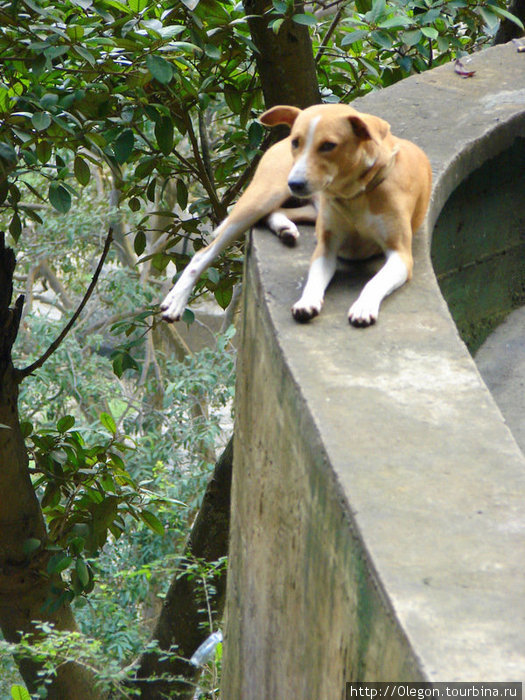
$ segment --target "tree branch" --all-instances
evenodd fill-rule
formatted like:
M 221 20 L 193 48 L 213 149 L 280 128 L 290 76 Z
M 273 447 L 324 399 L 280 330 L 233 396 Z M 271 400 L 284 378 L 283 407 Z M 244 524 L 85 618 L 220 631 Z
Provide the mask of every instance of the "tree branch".
M 112 242 L 113 230 L 114 229 L 110 228 L 107 235 L 102 254 L 90 284 L 87 289 L 85 294 L 74 314 L 59 335 L 42 356 L 26 368 L 20 370 L 16 370 L 16 374 L 18 381 L 22 381 L 26 377 L 41 367 L 47 360 L 57 349 L 63 341 L 75 323 L 93 292 L 97 283 Z
M 344 10 L 344 6 L 341 6 L 337 11 L 330 25 L 319 46 L 319 48 L 315 57 L 315 63 L 317 64 L 320 60 L 325 51 L 328 44 L 335 30 L 341 19 Z

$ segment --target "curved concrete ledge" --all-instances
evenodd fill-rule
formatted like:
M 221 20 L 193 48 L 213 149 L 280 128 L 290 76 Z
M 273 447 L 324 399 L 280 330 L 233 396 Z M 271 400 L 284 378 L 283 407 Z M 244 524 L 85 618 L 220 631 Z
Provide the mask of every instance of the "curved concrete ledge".
M 341 700 L 345 681 L 522 681 L 525 677 L 525 461 L 461 339 L 442 296 L 430 261 L 431 233 L 447 198 L 470 173 L 525 134 L 525 57 L 508 44 L 476 54 L 469 64 L 476 76 L 464 81 L 447 65 L 356 101 L 356 107 L 387 118 L 395 134 L 416 140 L 431 157 L 435 187 L 426 227 L 415 239 L 415 279 L 385 301 L 378 324 L 366 330 L 351 329 L 346 322 L 347 309 L 371 271 L 362 263 L 338 274 L 328 292 L 322 315 L 307 325 L 296 325 L 289 311 L 303 284 L 314 239 L 306 230 L 297 250 L 286 249 L 266 231 L 255 231 L 247 260 L 242 340 L 239 358 L 232 520 L 222 697 L 226 700 L 276 699 Z

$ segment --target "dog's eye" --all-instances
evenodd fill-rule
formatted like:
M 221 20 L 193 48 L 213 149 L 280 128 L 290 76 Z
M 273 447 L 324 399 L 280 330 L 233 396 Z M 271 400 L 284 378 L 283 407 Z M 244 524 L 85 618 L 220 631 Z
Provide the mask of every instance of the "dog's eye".
M 299 146 L 299 139 L 297 138 L 293 138 L 291 142 L 292 149 L 297 149 Z
M 337 144 L 333 142 L 328 141 L 324 141 L 319 147 L 319 152 L 327 153 L 332 151 L 336 148 Z

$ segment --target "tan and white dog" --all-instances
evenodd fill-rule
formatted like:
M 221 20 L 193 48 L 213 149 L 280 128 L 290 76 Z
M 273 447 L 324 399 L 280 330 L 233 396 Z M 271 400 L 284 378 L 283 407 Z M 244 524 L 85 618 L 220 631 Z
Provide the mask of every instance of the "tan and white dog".
M 377 320 L 380 304 L 385 297 L 405 283 L 412 275 L 412 236 L 422 223 L 428 206 L 431 187 L 431 169 L 426 155 L 414 143 L 392 136 L 387 121 L 341 104 L 311 106 L 304 110 L 289 106 L 276 106 L 264 113 L 259 120 L 268 127 L 287 123 L 291 128 L 290 135 L 270 148 L 263 156 L 250 184 L 230 213 L 217 229 L 213 242 L 194 256 L 161 306 L 164 320 L 180 320 L 194 284 L 200 275 L 227 246 L 255 223 L 262 220 L 288 245 L 294 244 L 300 235 L 294 222 L 316 220 L 317 243 L 302 296 L 291 308 L 296 321 L 306 322 L 320 313 L 326 289 L 335 272 L 338 255 L 359 260 L 383 252 L 387 262 L 367 284 L 348 312 L 349 323 L 356 326 L 368 326 Z M 305 206 L 289 209 L 281 209 L 291 195 L 305 199 Z

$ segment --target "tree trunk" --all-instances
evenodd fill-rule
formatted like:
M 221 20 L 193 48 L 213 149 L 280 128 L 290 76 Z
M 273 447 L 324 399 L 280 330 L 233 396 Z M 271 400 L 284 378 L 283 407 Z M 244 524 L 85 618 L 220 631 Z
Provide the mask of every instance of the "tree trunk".
M 258 51 L 255 57 L 260 78 L 266 107 L 269 108 L 277 104 L 288 104 L 303 108 L 320 102 L 320 97 L 312 45 L 308 28 L 285 18 L 277 34 L 268 27 L 269 16 L 264 14 L 273 4 L 267 0 L 242 0 L 247 15 L 251 35 Z M 298 13 L 304 11 L 300 4 L 295 8 Z
M 494 40 L 494 44 L 501 44 L 506 43 L 515 38 L 523 37 L 523 32 L 518 25 L 508 19 L 503 18 L 497 31 Z M 517 16 L 525 25 L 525 0 L 511 0 L 508 4 L 508 11 Z
M 17 403 L 20 377 L 12 363 L 11 351 L 17 335 L 24 298 L 18 297 L 14 308 L 10 308 L 15 260 L 14 251 L 5 247 L 4 236 L 0 234 L 0 534 L 0 627 L 6 640 L 10 642 L 19 642 L 20 633 L 35 633 L 34 621 L 52 622 L 58 630 L 75 630 L 76 626 L 69 606 L 63 606 L 55 613 L 43 613 L 42 606 L 48 598 L 52 584 L 58 582 L 48 576 L 45 571 L 48 556 L 44 548 L 47 538 L 44 520 L 28 471 L 28 458 L 20 427 Z M 74 663 L 69 663 L 58 670 L 56 679 L 47 691 L 49 700 L 71 700 L 78 697 L 84 700 L 101 700 L 101 693 L 95 690 L 95 677 L 83 667 Z M 30 691 L 36 691 L 38 666 L 31 661 L 20 659 L 19 666 L 22 676 Z M 24 544 L 30 537 L 39 540 L 43 545 L 31 558 L 25 554 Z
M 159 700 L 166 697 L 188 700 L 194 696 L 194 681 L 201 672 L 187 661 L 209 634 L 208 615 L 202 600 L 202 582 L 191 577 L 185 572 L 197 559 L 212 563 L 227 555 L 230 517 L 230 497 L 233 454 L 233 437 L 223 452 L 216 464 L 214 472 L 205 493 L 202 504 L 190 534 L 180 566 L 180 570 L 170 587 L 153 634 L 153 639 L 158 641 L 160 649 L 167 650 L 176 645 L 178 658 L 163 659 L 158 653 L 148 652 L 140 658 L 134 685 L 140 687 L 142 700 Z M 211 600 L 214 619 L 219 620 L 223 612 L 226 582 L 226 573 L 207 583 L 213 585 L 216 592 Z M 151 680 L 163 673 L 186 680 Z

